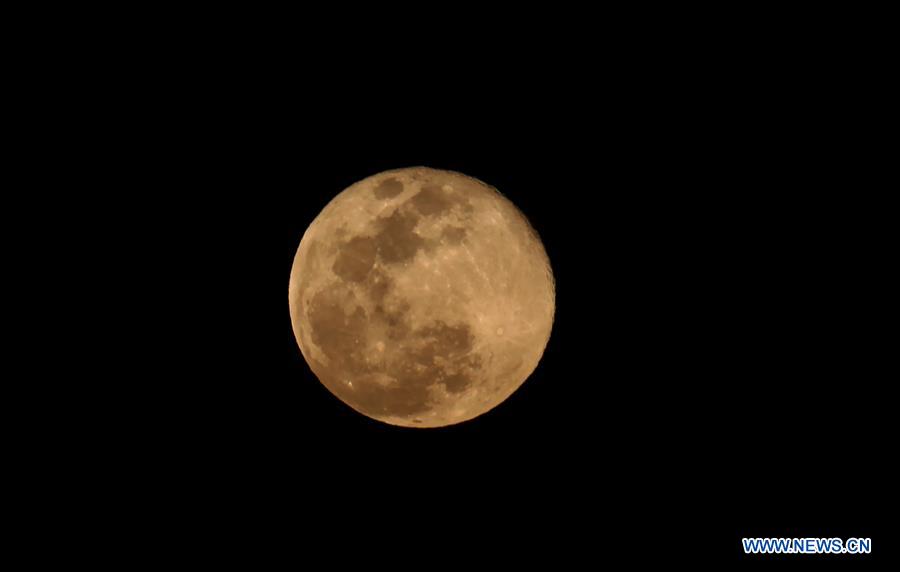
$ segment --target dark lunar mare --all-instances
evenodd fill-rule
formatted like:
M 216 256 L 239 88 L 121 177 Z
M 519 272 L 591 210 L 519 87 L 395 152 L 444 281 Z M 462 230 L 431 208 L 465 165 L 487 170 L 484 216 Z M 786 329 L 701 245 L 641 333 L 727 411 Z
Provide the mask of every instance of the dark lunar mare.
M 320 292 L 313 298 L 309 313 L 313 340 L 329 358 L 328 376 L 329 387 L 343 399 L 367 414 L 408 416 L 430 410 L 430 388 L 441 383 L 450 393 L 459 393 L 473 384 L 471 372 L 480 366 L 480 357 L 471 354 L 475 338 L 467 324 L 450 325 L 437 321 L 412 331 L 408 325 L 408 306 L 392 314 L 379 305 L 371 316 L 367 316 L 361 305 L 348 314 L 345 310 L 346 298 L 341 291 L 347 288 L 336 282 L 333 287 Z M 388 332 L 389 342 L 400 349 L 386 364 L 375 364 L 365 360 L 369 328 L 376 322 L 382 322 Z M 376 382 L 379 373 L 396 378 L 396 383 L 386 386 Z M 354 382 L 351 388 L 345 381 L 349 379 Z
M 425 185 L 419 193 L 388 216 L 373 221 L 374 235 L 353 237 L 341 244 L 332 268 L 335 275 L 341 279 L 316 294 L 311 301 L 308 312 L 313 342 L 330 358 L 326 376 L 329 388 L 345 401 L 367 414 L 386 416 L 412 416 L 430 410 L 431 388 L 440 383 L 450 393 L 462 392 L 473 384 L 472 371 L 481 365 L 480 357 L 471 353 L 475 339 L 468 324 L 447 324 L 439 320 L 413 331 L 409 325 L 409 303 L 395 299 L 388 310 L 384 301 L 395 288 L 387 272 L 376 269 L 376 261 L 387 268 L 410 262 L 419 250 L 431 251 L 440 246 L 440 241 L 427 241 L 414 231 L 422 216 L 440 216 L 459 204 L 462 213 L 472 213 L 471 203 L 458 194 L 449 194 L 437 186 Z M 380 365 L 365 361 L 370 329 L 386 331 L 390 360 Z M 403 183 L 388 177 L 373 189 L 374 196 L 385 201 L 403 192 Z M 347 283 L 361 284 L 374 309 L 370 316 L 354 298 Z M 449 244 L 458 244 L 466 238 L 466 228 L 453 226 L 442 231 L 442 239 Z M 397 381 L 389 385 L 378 384 L 379 374 L 391 376 Z

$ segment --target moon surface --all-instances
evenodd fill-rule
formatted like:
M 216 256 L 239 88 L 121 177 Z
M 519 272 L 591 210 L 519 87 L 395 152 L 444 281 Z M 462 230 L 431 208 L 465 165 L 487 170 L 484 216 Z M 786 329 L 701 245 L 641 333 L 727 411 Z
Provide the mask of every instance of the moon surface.
M 289 288 L 289 303 L 295 339 L 313 372 L 329 391 L 358 412 L 389 424 L 411 427 L 439 427 L 463 422 L 485 413 L 507 399 L 536 369 L 550 336 L 555 310 L 555 287 L 551 267 L 541 240 L 522 213 L 495 189 L 478 180 L 456 172 L 417 167 L 379 173 L 353 184 L 329 203 L 304 234 L 293 263 Z

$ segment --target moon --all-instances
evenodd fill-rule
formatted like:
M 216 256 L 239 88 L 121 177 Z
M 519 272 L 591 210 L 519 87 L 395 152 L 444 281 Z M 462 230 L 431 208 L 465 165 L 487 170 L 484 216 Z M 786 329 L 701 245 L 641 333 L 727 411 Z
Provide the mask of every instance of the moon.
M 537 367 L 550 337 L 555 311 L 555 282 L 548 257 L 539 236 L 522 213 L 496 189 L 476 179 L 456 172 L 417 167 L 382 172 L 357 182 L 336 196 L 311 224 L 303 236 L 293 262 L 289 286 L 289 306 L 294 333 L 302 354 L 315 375 L 332 394 L 360 413 L 385 423 L 408 427 L 440 427 L 467 421 L 495 408 L 519 388 Z

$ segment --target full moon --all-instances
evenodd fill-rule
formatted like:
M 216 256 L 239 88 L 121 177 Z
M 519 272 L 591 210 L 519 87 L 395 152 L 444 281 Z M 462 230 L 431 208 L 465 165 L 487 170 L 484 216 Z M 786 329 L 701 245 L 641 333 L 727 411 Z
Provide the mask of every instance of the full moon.
M 381 172 L 354 184 L 335 197 L 305 231 L 294 259 L 289 283 L 289 304 L 294 334 L 302 353 L 314 374 L 331 393 L 360 413 L 389 424 L 410 427 L 440 427 L 473 419 L 503 402 L 535 371 L 549 339 L 555 312 L 555 284 L 549 260 L 538 235 L 521 212 L 493 187 L 460 173 L 420 167 Z

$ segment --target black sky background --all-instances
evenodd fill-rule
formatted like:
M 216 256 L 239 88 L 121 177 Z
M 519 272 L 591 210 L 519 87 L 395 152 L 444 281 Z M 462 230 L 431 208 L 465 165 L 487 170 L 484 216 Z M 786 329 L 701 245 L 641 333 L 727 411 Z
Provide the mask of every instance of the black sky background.
M 494 105 L 454 107 L 453 99 L 388 113 L 379 122 L 354 121 L 332 125 L 336 141 L 321 147 L 317 132 L 296 134 L 314 149 L 284 149 L 270 157 L 265 142 L 246 181 L 255 188 L 244 213 L 225 224 L 234 229 L 242 275 L 225 277 L 243 300 L 236 318 L 227 298 L 225 326 L 238 329 L 240 374 L 224 384 L 239 407 L 230 414 L 254 436 L 245 449 L 269 474 L 274 502 L 289 490 L 287 508 L 323 502 L 321 517 L 336 532 L 382 527 L 439 548 L 445 535 L 464 546 L 492 544 L 495 535 L 576 559 L 611 542 L 636 543 L 634 534 L 682 536 L 710 532 L 717 551 L 737 551 L 741 535 L 869 536 L 878 501 L 873 498 L 888 417 L 879 414 L 885 379 L 876 364 L 888 345 L 871 325 L 880 310 L 869 295 L 879 288 L 886 267 L 878 252 L 887 231 L 866 165 L 809 96 L 796 95 L 796 105 L 760 103 L 750 96 L 712 102 L 619 100 L 571 101 L 564 94 L 531 107 L 509 92 Z M 523 210 L 544 240 L 556 275 L 558 307 L 552 338 L 538 370 L 516 394 L 496 410 L 467 424 L 434 431 L 412 431 L 386 426 L 356 414 L 332 397 L 310 374 L 292 336 L 285 294 L 290 267 L 302 232 L 328 200 L 352 182 L 385 169 L 418 165 L 458 170 L 496 186 Z M 234 205 L 240 213 L 246 198 L 237 192 Z
M 152 229 L 151 262 L 166 273 L 137 274 L 155 290 L 145 335 L 162 341 L 130 366 L 154 375 L 123 393 L 117 414 L 130 424 L 152 419 L 126 446 L 165 461 L 149 468 L 150 500 L 172 508 L 171 521 L 212 522 L 266 554 L 298 553 L 385 563 L 437 561 L 514 567 L 547 558 L 561 569 L 626 556 L 637 561 L 711 556 L 723 562 L 737 561 L 741 536 L 873 536 L 875 550 L 890 543 L 874 529 L 886 506 L 889 341 L 884 320 L 890 220 L 881 172 L 892 158 L 881 142 L 883 75 L 877 66 L 845 49 L 816 40 L 780 43 L 750 34 L 728 44 L 728 28 L 703 39 L 685 37 L 648 44 L 629 34 L 605 35 L 584 25 L 541 42 L 502 38 L 470 21 L 466 37 L 438 42 L 388 33 L 369 35 L 350 45 L 357 28 L 346 27 L 326 44 L 276 27 L 270 34 L 250 24 L 172 55 L 159 83 L 140 73 L 118 85 L 126 100 L 112 143 L 141 134 L 141 152 L 123 151 L 116 168 L 139 182 L 135 206 L 115 224 Z M 524 212 L 545 243 L 557 281 L 557 318 L 544 358 L 531 378 L 500 407 L 468 423 L 436 430 L 408 430 L 370 421 L 337 400 L 312 376 L 292 336 L 287 293 L 291 263 L 304 231 L 329 200 L 350 184 L 382 170 L 419 165 L 461 171 L 498 188 Z M 160 53 L 151 50 L 128 59 L 129 69 L 145 69 Z

